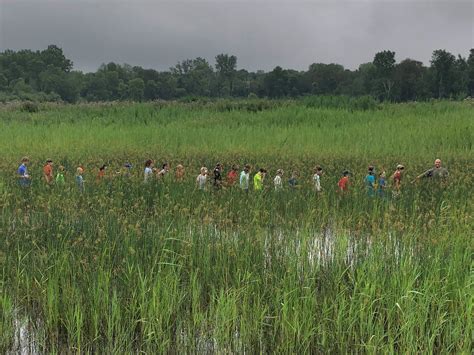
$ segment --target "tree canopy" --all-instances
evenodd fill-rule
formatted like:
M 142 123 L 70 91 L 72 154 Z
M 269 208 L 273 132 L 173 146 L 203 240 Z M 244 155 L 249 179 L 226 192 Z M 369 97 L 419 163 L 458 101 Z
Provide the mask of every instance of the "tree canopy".
M 433 50 L 429 67 L 414 59 L 406 58 L 397 63 L 395 51 L 386 50 L 376 53 L 372 62 L 361 64 L 357 70 L 349 70 L 338 64 L 312 63 L 305 72 L 278 67 L 268 72 L 259 71 L 253 72 L 238 68 L 236 55 L 222 53 L 216 56 L 214 65 L 200 57 L 181 61 L 167 71 L 159 71 L 126 64 L 109 63 L 101 65 L 96 72 L 89 73 L 73 70 L 73 63 L 58 46 L 50 45 L 44 50 L 35 51 L 29 50 L 6 50 L 0 53 L 0 101 L 16 100 L 65 101 L 65 102 L 131 100 L 135 101 L 170 100 L 186 97 L 262 97 L 275 98 L 311 95 L 337 95 L 358 96 L 369 95 L 379 100 L 398 102 L 439 98 L 452 98 L 461 99 L 468 96 L 474 96 L 474 49 L 470 49 L 468 57 L 457 56 L 442 49 Z

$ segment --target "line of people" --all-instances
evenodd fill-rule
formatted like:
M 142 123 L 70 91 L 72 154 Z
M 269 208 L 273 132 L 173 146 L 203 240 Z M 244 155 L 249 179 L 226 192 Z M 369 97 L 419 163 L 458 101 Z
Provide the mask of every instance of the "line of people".
M 221 163 L 217 163 L 211 177 L 207 168 L 202 166 L 199 174 L 196 178 L 196 187 L 200 190 L 206 190 L 211 187 L 216 190 L 227 187 L 239 186 L 242 191 L 249 192 L 251 185 L 256 192 L 264 189 L 267 172 L 266 168 L 261 168 L 250 178 L 251 166 L 247 163 L 239 174 L 239 166 L 233 165 L 224 180 L 224 168 Z M 384 195 L 388 186 L 386 172 L 382 171 L 377 175 L 374 167 L 370 165 L 363 181 L 369 196 Z M 157 169 L 152 159 L 148 159 L 145 163 L 143 174 L 144 182 L 148 183 L 155 179 L 165 179 L 172 174 L 169 163 L 165 162 Z M 43 167 L 43 178 L 46 185 L 64 185 L 66 180 L 64 166 L 59 166 L 55 177 L 53 173 L 53 161 L 49 158 Z M 427 170 L 415 178 L 412 183 L 422 178 L 437 179 L 445 179 L 449 175 L 447 169 L 441 166 L 441 159 L 436 159 L 433 167 Z M 20 187 L 28 187 L 31 183 L 31 177 L 28 172 L 29 158 L 24 156 L 17 171 L 17 175 Z M 400 194 L 405 167 L 399 163 L 391 177 L 393 194 Z M 340 193 L 345 194 L 349 192 L 352 181 L 352 175 L 350 171 L 344 170 L 337 184 L 337 188 Z M 311 186 L 315 192 L 322 192 L 321 178 L 323 174 L 323 168 L 319 165 L 313 168 L 311 179 Z M 283 169 L 277 169 L 273 181 L 273 188 L 277 191 L 284 189 L 284 173 Z M 75 181 L 79 190 L 84 191 L 85 180 L 83 176 L 85 167 L 80 166 L 76 168 Z M 293 171 L 287 182 L 287 186 L 292 189 L 297 189 L 302 186 L 297 171 Z M 130 177 L 133 167 L 132 163 L 127 162 L 117 171 L 112 176 L 119 176 Z M 185 167 L 181 164 L 177 164 L 174 173 L 175 181 L 180 182 L 185 179 Z M 111 175 L 106 173 L 108 168 L 104 163 L 98 170 L 96 178 L 97 183 Z

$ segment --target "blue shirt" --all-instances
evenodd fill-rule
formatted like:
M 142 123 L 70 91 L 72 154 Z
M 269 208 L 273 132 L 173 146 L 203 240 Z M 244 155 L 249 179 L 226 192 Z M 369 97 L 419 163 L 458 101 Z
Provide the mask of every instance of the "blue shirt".
M 28 174 L 27 168 L 25 164 L 21 164 L 18 169 L 17 172 L 20 177 L 19 181 L 21 186 L 29 186 L 30 182 L 31 181 L 27 178 Z
M 373 190 L 375 183 L 375 176 L 370 174 L 366 176 L 365 181 L 368 188 L 372 188 Z

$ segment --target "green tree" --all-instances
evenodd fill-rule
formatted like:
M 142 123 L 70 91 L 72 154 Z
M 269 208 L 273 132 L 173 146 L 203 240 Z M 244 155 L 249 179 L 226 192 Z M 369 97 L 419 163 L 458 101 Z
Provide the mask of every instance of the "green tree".
M 215 57 L 216 62 L 215 66 L 217 71 L 218 83 L 218 92 L 221 96 L 222 94 L 231 96 L 233 93 L 233 89 L 234 81 L 236 74 L 237 61 L 237 57 L 233 55 L 224 54 L 220 54 Z
M 470 49 L 470 53 L 467 61 L 468 71 L 468 91 L 470 96 L 474 98 L 474 48 Z
M 431 68 L 434 73 L 434 91 L 435 95 L 439 98 L 443 98 L 448 97 L 452 94 L 452 88 L 454 76 L 454 72 L 455 62 L 456 59 L 454 55 L 444 50 L 435 50 L 432 55 L 431 62 Z
M 136 101 L 142 101 L 144 97 L 144 92 L 145 84 L 142 78 L 136 78 L 131 80 L 130 80 L 128 85 L 129 87 L 129 96 L 131 100 Z
M 427 68 L 423 66 L 421 62 L 410 59 L 405 59 L 396 66 L 394 77 L 395 85 L 397 89 L 397 99 L 400 101 L 409 101 L 418 100 L 422 98 L 426 98 L 427 94 L 428 94 L 427 89 L 424 84 L 424 78 L 427 72 Z
M 392 96 L 392 92 L 394 84 L 393 78 L 396 60 L 395 59 L 395 52 L 387 50 L 380 52 L 376 53 L 374 58 L 373 63 L 376 69 L 376 87 L 379 93 L 379 98 L 387 100 L 391 100 Z

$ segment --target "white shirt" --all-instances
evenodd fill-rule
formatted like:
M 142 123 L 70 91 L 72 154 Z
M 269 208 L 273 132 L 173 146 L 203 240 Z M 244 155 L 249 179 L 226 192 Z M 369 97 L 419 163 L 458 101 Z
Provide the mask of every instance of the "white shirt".
M 280 176 L 278 174 L 274 179 L 273 181 L 275 189 L 276 190 L 281 189 L 283 187 L 282 184 L 282 180 Z
M 319 192 L 321 191 L 320 178 L 320 177 L 317 173 L 313 175 L 313 179 L 314 187 L 317 192 Z
M 205 190 L 206 186 L 207 179 L 207 175 L 199 174 L 196 179 L 198 186 L 199 189 L 201 190 Z
M 153 170 L 149 167 L 145 167 L 144 174 L 144 180 L 146 183 L 153 174 Z

